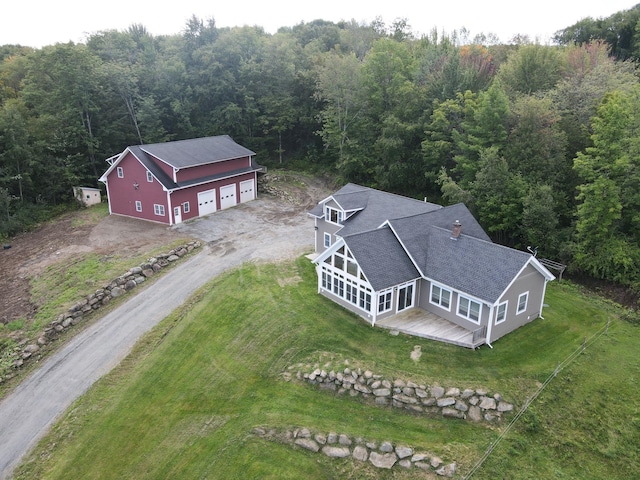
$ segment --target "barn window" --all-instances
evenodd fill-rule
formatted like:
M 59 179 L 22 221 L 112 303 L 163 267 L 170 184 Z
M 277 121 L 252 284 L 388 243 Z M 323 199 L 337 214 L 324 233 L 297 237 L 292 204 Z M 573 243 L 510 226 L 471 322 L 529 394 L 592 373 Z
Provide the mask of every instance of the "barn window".
M 117 174 L 118 178 L 124 178 L 124 171 L 122 167 L 117 167 Z
M 154 204 L 154 213 L 159 216 L 164 216 L 165 214 L 165 209 L 164 205 L 156 204 Z
M 137 212 L 142 212 L 142 202 L 140 201 L 135 201 L 135 208 Z
M 153 182 L 153 176 L 151 172 L 149 171 L 146 172 L 147 182 Z
M 184 202 L 183 205 L 183 209 L 184 213 L 189 213 L 190 211 L 190 203 L 188 202 Z

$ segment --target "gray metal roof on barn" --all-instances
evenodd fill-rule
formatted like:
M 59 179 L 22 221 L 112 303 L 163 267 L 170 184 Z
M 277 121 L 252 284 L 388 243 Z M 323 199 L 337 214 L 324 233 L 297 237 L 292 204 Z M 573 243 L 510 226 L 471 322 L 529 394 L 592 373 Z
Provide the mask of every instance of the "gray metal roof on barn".
M 229 135 L 215 136 L 184 140 L 137 146 L 143 151 L 176 168 L 186 168 L 238 158 L 253 156 L 254 152 L 238 144 Z

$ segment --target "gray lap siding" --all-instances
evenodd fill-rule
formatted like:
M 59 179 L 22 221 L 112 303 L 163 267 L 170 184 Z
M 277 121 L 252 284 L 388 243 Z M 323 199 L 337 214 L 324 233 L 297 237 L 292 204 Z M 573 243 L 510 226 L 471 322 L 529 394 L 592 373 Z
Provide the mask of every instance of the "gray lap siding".
M 491 334 L 490 343 L 527 323 L 532 321 L 539 317 L 542 300 L 544 293 L 545 282 L 541 278 L 542 275 L 533 267 L 529 264 L 502 296 L 498 303 L 508 302 L 507 306 L 506 317 L 503 323 L 496 324 L 494 319 L 491 329 Z M 524 292 L 528 292 L 528 296 L 526 308 L 523 312 L 517 314 L 518 303 L 518 299 Z
M 451 290 L 450 306 L 449 310 L 430 302 L 431 288 L 431 282 L 427 280 L 421 280 L 419 290 L 418 306 L 423 309 L 431 312 L 455 324 L 472 331 L 476 330 L 482 326 L 487 325 L 490 314 L 490 308 L 485 305 L 484 302 L 479 302 L 481 306 L 480 313 L 480 324 L 457 315 L 459 293 L 454 290 Z M 471 298 L 472 300 L 477 301 L 476 299 Z
M 340 225 L 336 225 L 328 222 L 323 219 L 316 219 L 317 232 L 316 239 L 315 252 L 323 252 L 326 248 L 324 242 L 325 233 L 331 234 L 331 244 L 335 243 L 336 239 L 335 234 L 341 227 Z

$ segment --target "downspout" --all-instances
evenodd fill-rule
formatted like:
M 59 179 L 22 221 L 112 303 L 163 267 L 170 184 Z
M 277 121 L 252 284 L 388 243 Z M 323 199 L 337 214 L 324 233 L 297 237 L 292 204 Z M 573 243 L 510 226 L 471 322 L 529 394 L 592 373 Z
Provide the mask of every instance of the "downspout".
M 107 198 L 109 212 L 110 216 L 113 212 L 112 211 L 112 206 L 110 200 L 110 195 L 109 188 L 108 179 L 104 178 L 106 179 L 102 182 L 104 183 L 106 188 Z
M 371 325 L 374 327 L 377 319 L 377 314 L 378 310 L 377 306 L 379 301 L 379 297 L 380 293 L 379 292 L 375 292 L 374 299 L 375 300 L 372 305 L 373 311 L 373 316 Z
M 167 190 L 167 203 L 169 219 L 169 225 L 171 226 L 175 224 L 175 220 L 173 216 L 173 210 L 171 200 L 171 193 L 173 193 L 169 190 Z
M 543 291 L 541 299 L 540 307 L 539 312 L 539 318 L 543 319 L 544 321 L 544 317 L 542 315 L 542 311 L 544 303 L 544 301 L 546 293 L 546 289 L 548 281 L 545 277 L 545 282 L 543 287 Z
M 318 240 L 317 236 L 318 232 L 318 227 L 317 222 L 318 224 L 318 218 L 316 217 L 314 217 L 314 249 L 317 253 L 318 249 Z
M 490 342 L 491 338 L 491 332 L 493 321 L 494 314 L 494 310 L 495 306 L 491 304 L 490 308 L 490 312 L 487 329 L 487 335 L 485 339 L 485 342 L 492 350 L 493 348 Z

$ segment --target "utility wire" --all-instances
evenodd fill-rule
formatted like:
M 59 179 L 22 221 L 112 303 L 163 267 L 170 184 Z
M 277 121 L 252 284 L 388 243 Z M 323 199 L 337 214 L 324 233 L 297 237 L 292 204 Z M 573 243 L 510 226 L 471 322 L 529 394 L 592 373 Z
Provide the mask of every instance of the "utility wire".
M 534 393 L 531 398 L 527 397 L 526 401 L 517 413 L 501 433 L 489 446 L 483 455 L 469 472 L 465 475 L 464 480 L 470 479 L 474 473 L 480 469 L 483 464 L 497 446 L 509 432 L 515 424 L 526 411 L 530 405 L 542 392 L 546 387 L 558 374 L 572 363 L 575 359 L 600 338 L 603 334 L 608 333 L 610 322 L 609 318 L 606 324 L 602 327 L 589 339 L 585 338 L 582 344 L 559 364 L 556 368 L 538 388 Z

